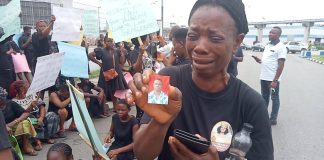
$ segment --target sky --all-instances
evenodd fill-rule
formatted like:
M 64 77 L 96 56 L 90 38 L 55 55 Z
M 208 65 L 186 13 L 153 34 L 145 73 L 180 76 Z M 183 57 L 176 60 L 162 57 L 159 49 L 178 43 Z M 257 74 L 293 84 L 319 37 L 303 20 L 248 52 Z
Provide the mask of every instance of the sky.
M 324 2 L 323 0 L 243 0 L 244 5 L 245 3 L 247 18 L 249 22 L 269 21 L 276 20 L 290 20 L 309 19 L 313 19 L 324 18 L 324 14 L 323 10 Z M 175 23 L 180 24 L 186 25 L 190 11 L 192 7 L 196 0 L 164 0 L 164 16 L 165 21 L 169 22 L 177 22 Z M 155 3 L 154 7 L 157 11 L 155 16 L 160 17 L 161 0 L 148 0 Z
M 313 19 L 324 18 L 324 13 L 323 8 L 324 4 L 324 0 L 243 0 L 244 5 L 245 3 L 247 18 L 249 22 L 271 21 L 276 20 L 290 20 L 309 19 Z M 196 0 L 163 0 L 164 4 L 164 26 L 168 26 L 172 22 L 176 23 L 180 25 L 187 25 L 188 17 L 191 9 Z M 157 19 L 161 19 L 161 0 L 146 0 L 151 4 L 154 11 Z M 74 0 L 75 3 L 90 4 L 93 6 L 98 6 L 100 0 Z

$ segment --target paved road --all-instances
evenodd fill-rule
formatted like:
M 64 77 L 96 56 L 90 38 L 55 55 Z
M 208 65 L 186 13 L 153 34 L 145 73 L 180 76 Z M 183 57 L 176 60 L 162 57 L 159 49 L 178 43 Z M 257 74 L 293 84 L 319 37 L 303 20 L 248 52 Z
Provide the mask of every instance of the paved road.
M 324 156 L 324 125 L 323 121 L 324 113 L 324 66 L 299 57 L 296 55 L 289 54 L 286 63 L 280 92 L 281 102 L 281 106 L 278 119 L 278 125 L 273 127 L 273 137 L 275 152 L 275 160 L 322 160 Z M 260 91 L 259 72 L 260 74 L 260 65 L 255 62 L 249 55 L 251 51 L 246 51 L 245 54 L 244 62 L 239 64 L 239 75 L 238 77 L 258 91 Z M 70 132 L 68 137 L 69 138 L 58 140 L 69 144 L 73 147 L 73 151 L 75 159 L 82 159 L 86 160 L 91 159 L 91 150 L 79 137 L 76 133 L 72 133 Z M 103 138 L 109 127 L 110 122 L 110 118 L 104 119 L 95 119 L 94 122 L 99 136 Z M 25 160 L 44 160 L 46 156 L 46 152 L 50 145 L 45 145 L 43 151 L 39 152 L 39 156 L 35 157 L 30 157 L 26 156 Z M 255 52 L 252 54 L 261 56 L 260 52 Z
M 318 64 L 299 57 L 296 55 L 289 54 L 285 65 L 282 82 L 280 88 L 281 107 L 279 112 L 278 125 L 273 127 L 273 137 L 275 152 L 275 160 L 323 160 L 324 154 L 324 125 L 323 121 L 324 113 L 324 65 Z M 251 52 L 245 52 L 244 62 L 239 64 L 239 76 L 237 76 L 255 89 L 260 92 L 260 83 L 258 79 L 260 71 L 260 65 L 258 64 L 248 55 Z M 254 55 L 259 55 L 261 54 L 255 51 Z

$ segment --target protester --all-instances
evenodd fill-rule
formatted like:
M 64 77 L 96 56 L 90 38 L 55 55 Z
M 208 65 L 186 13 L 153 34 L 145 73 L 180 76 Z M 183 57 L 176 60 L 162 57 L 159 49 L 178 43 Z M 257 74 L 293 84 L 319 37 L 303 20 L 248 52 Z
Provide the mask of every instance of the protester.
M 47 153 L 47 160 L 73 160 L 73 153 L 72 149 L 68 144 L 64 143 L 57 143 L 50 147 Z
M 145 50 L 145 48 L 144 46 L 146 46 L 149 44 L 147 40 L 147 35 L 142 35 L 144 36 L 140 36 L 141 42 L 142 40 L 143 46 L 142 48 L 138 39 L 139 38 L 132 38 L 131 41 L 135 48 L 126 55 L 126 59 L 127 59 L 130 66 L 130 70 L 129 70 L 132 75 L 139 72 L 141 73 L 143 70 L 144 65 L 143 62 L 143 58 Z
M 41 150 L 42 148 L 42 144 L 40 140 L 41 139 L 46 141 L 47 143 L 52 144 L 55 142 L 52 138 L 54 138 L 58 130 L 59 121 L 59 117 L 53 112 L 48 112 L 46 113 L 45 103 L 42 101 L 35 95 L 26 96 L 27 91 L 28 89 L 28 85 L 23 81 L 15 81 L 15 82 L 11 84 L 10 88 L 9 93 L 11 97 L 16 97 L 11 100 L 22 106 L 26 111 L 28 111 L 30 114 L 29 118 L 34 119 L 38 121 L 32 123 L 37 133 L 36 137 L 35 138 L 36 143 L 35 150 Z
M 14 65 L 15 74 L 16 73 L 20 80 L 24 80 L 24 76 L 27 81 L 29 85 L 31 84 L 32 80 L 30 73 L 31 71 L 28 65 L 28 63 L 26 59 L 26 57 L 22 50 L 17 46 L 17 44 L 12 41 L 12 37 L 8 43 L 9 51 L 8 49 L 7 54 L 9 54 L 12 56 L 12 60 Z M 25 66 L 27 67 L 22 67 Z
M 31 69 L 32 73 L 34 73 L 35 68 L 33 68 L 32 61 L 33 61 L 34 51 L 32 44 L 31 27 L 27 26 L 24 26 L 23 28 L 23 32 L 24 31 L 22 35 L 19 39 L 18 41 L 19 47 L 23 50 L 25 55 L 30 69 Z
M 243 60 L 243 52 L 241 47 L 239 47 L 233 56 L 228 66 L 227 72 L 230 74 L 231 74 L 236 77 L 238 74 L 237 66 L 238 62 L 242 62 Z
M 17 103 L 7 99 L 6 100 L 7 94 L 6 90 L 0 87 L 0 99 L 1 109 L 4 115 L 5 120 L 8 133 L 13 135 L 17 138 L 21 138 L 22 140 L 22 152 L 29 155 L 33 156 L 37 156 L 37 152 L 32 148 L 29 138 L 31 137 L 35 137 L 36 136 L 36 132 L 30 121 L 27 120 L 29 113 L 26 111 L 19 105 Z
M 16 77 L 13 63 L 11 55 L 9 50 L 10 48 L 9 43 L 10 45 L 10 39 L 13 37 L 12 36 L 8 37 L 0 42 L 0 87 L 5 88 L 3 89 L 9 90 L 9 87 L 12 82 L 16 80 Z M 3 31 L 3 30 L 0 26 L 0 38 L 5 34 Z
M 163 53 L 161 54 L 165 55 L 163 56 L 168 58 L 170 55 L 171 51 L 173 47 L 172 38 L 173 40 L 173 33 L 181 27 L 177 26 L 173 26 L 170 31 L 169 34 L 169 43 L 167 45 L 163 45 L 163 43 L 160 43 L 160 47 L 159 45 L 160 49 L 159 47 L 158 52 Z
M 285 61 L 287 54 L 287 50 L 284 44 L 279 39 L 281 35 L 282 31 L 280 27 L 273 27 L 269 33 L 269 37 L 270 43 L 266 46 L 262 56 L 262 60 L 254 55 L 253 57 L 256 61 L 261 64 L 261 72 L 260 76 L 261 84 L 261 93 L 266 103 L 267 108 L 269 104 L 269 98 L 271 94 L 272 101 L 272 109 L 271 113 L 270 118 L 271 125 L 277 125 L 277 118 L 280 106 L 279 92 L 279 88 L 281 77 L 283 70 Z
M 175 31 L 174 31 L 172 40 L 173 48 L 168 59 L 165 58 L 164 61 L 164 65 L 167 66 L 189 64 L 191 63 L 191 60 L 189 56 L 185 47 L 186 45 L 186 38 L 188 30 L 187 28 L 180 28 Z
M 232 0 L 198 0 L 194 5 L 189 16 L 189 30 L 187 36 L 186 48 L 192 60 L 192 64 L 183 65 L 165 68 L 158 74 L 170 76 L 169 101 L 169 105 L 152 105 L 147 103 L 147 85 L 152 71 L 146 70 L 143 76 L 139 73 L 134 75 L 134 80 L 128 83 L 133 95 L 127 96 L 129 102 L 135 101 L 146 113 L 142 118 L 140 129 L 136 132 L 134 140 L 134 148 L 135 156 L 139 159 L 153 159 L 158 156 L 161 159 L 207 159 L 223 160 L 229 156 L 229 144 L 226 151 L 217 151 L 216 144 L 212 143 L 206 153 L 200 155 L 195 153 L 190 150 L 176 138 L 172 136 L 174 129 L 179 129 L 194 134 L 198 134 L 210 141 L 212 127 L 219 123 L 223 123 L 227 122 L 232 128 L 233 135 L 242 129 L 244 123 L 250 123 L 254 128 L 251 134 L 252 146 L 245 158 L 252 160 L 273 160 L 273 146 L 270 123 L 264 101 L 260 95 L 246 84 L 227 73 L 227 67 L 234 53 L 240 45 L 248 31 L 248 25 L 245 13 L 244 5 L 242 1 Z
M 56 18 L 53 14 L 51 17 L 50 23 L 49 24 L 44 20 L 38 20 L 36 23 L 36 31 L 32 36 L 32 43 L 34 50 L 33 62 L 33 66 L 32 68 L 36 69 L 37 58 L 39 57 L 48 55 L 54 53 L 58 53 L 58 47 L 56 43 L 51 41 L 51 36 L 50 34 L 52 30 Z M 56 90 L 55 86 L 52 86 L 40 92 L 41 93 L 40 96 L 41 99 L 45 99 L 44 98 L 45 91 L 48 91 L 48 95 L 49 95 Z
M 99 87 L 94 85 L 89 79 L 81 78 L 80 77 L 81 83 L 78 83 L 77 85 L 83 93 L 85 98 L 86 105 L 89 111 L 91 117 L 100 118 L 104 118 L 110 115 L 106 114 L 105 115 L 105 110 L 104 106 L 106 101 L 104 100 L 106 99 L 105 96 L 104 91 L 103 89 Z M 96 90 L 98 93 L 99 94 L 94 94 L 92 91 L 92 89 Z
M 99 38 L 96 43 L 98 48 L 104 48 L 105 46 L 104 37 L 106 37 L 102 34 L 100 34 Z
M 105 143 L 111 143 L 111 139 L 114 138 L 114 141 L 110 147 L 108 151 L 108 155 L 111 159 L 116 160 L 130 160 L 134 159 L 133 146 L 133 138 L 135 133 L 138 129 L 139 127 L 138 122 L 134 116 L 130 115 L 129 116 L 130 108 L 130 107 L 125 100 L 119 100 L 116 108 L 117 114 L 115 114 L 112 118 L 112 120 L 109 132 L 105 139 Z
M 64 138 L 65 136 L 64 131 L 65 133 L 64 125 L 65 121 L 67 121 L 72 118 L 73 118 L 73 114 L 72 110 L 71 101 L 69 93 L 69 90 L 67 85 L 61 85 L 58 91 L 52 92 L 49 98 L 49 103 L 48 112 L 52 112 L 56 113 L 59 117 L 60 121 L 59 126 L 59 130 L 58 135 L 60 138 Z M 74 120 L 72 120 L 69 130 L 70 130 L 74 131 L 76 128 L 74 122 Z
M 144 36 L 140 36 L 141 42 L 142 40 L 143 45 L 141 47 L 139 40 L 138 42 L 138 38 L 132 38 L 131 41 L 134 46 L 134 49 L 127 54 L 126 57 L 127 60 L 129 64 L 130 68 L 129 72 L 130 72 L 132 76 L 136 73 L 142 73 L 144 66 L 143 61 L 143 57 L 145 50 L 145 46 L 148 46 L 147 35 L 142 35 Z M 144 112 L 136 105 L 136 118 L 139 122 Z
M 119 54 L 121 54 L 119 57 L 114 47 L 113 39 L 108 37 L 107 33 L 104 39 L 105 44 L 105 48 L 96 48 L 93 53 L 92 51 L 89 55 L 90 60 L 97 64 L 101 67 L 98 83 L 98 86 L 104 90 L 107 100 L 112 100 L 115 109 L 117 99 L 114 95 L 115 91 L 118 90 L 123 90 L 128 89 L 128 87 L 122 73 L 121 66 L 122 65 L 124 64 L 126 60 L 124 54 L 126 53 L 122 52 Z M 110 69 L 111 71 L 115 70 L 117 74 L 114 78 L 107 81 L 106 81 L 104 76 L 104 72 L 108 73 Z M 98 61 L 101 60 L 102 62 Z
M 37 21 L 36 24 L 36 31 L 32 36 L 32 44 L 35 52 L 34 53 L 33 61 L 34 69 L 36 66 L 38 56 L 39 57 L 48 55 L 52 53 L 56 53 L 59 51 L 55 42 L 51 42 L 51 37 L 50 33 L 52 30 L 56 18 L 53 14 L 51 17 L 50 23 L 48 25 L 46 21 L 42 20 Z

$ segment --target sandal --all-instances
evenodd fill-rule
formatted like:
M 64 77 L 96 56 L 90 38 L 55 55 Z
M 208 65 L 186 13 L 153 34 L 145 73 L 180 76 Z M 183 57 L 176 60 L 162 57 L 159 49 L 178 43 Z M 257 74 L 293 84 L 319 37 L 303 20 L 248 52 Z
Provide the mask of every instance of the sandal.
M 37 151 L 41 151 L 43 148 L 41 144 L 38 144 L 33 148 Z
M 53 139 L 47 139 L 46 143 L 50 144 L 54 144 L 55 142 L 55 140 Z
M 32 150 L 28 152 L 29 151 L 23 151 L 23 154 L 26 154 L 30 156 L 37 156 L 39 154 L 34 150 L 32 148 Z

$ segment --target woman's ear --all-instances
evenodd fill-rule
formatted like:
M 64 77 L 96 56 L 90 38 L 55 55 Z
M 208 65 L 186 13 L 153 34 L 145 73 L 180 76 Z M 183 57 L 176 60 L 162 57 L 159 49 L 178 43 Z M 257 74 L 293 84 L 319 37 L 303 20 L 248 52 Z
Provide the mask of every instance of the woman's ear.
M 233 50 L 233 55 L 235 53 L 240 46 L 243 41 L 243 40 L 245 36 L 245 34 L 243 33 L 241 33 L 236 36 L 234 45 Z

